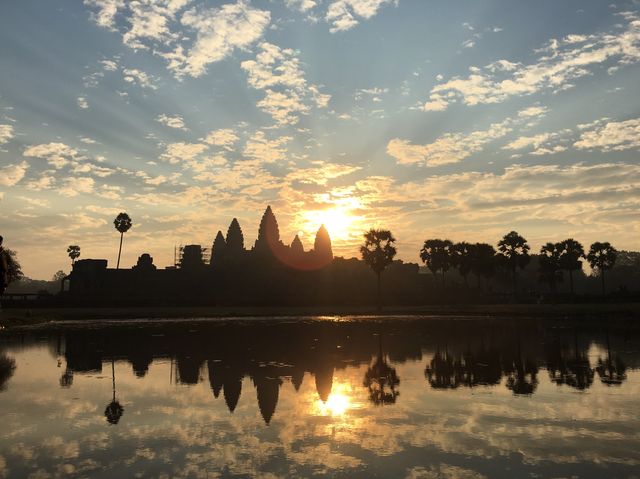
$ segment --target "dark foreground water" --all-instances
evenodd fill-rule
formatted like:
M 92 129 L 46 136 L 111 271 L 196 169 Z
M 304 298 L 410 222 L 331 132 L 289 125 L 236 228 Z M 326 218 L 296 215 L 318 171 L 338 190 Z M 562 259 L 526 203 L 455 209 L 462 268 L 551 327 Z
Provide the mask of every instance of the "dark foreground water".
M 99 326 L 0 336 L 0 477 L 301 477 L 314 476 L 427 478 L 542 477 L 640 478 L 640 337 L 637 325 L 553 323 L 548 321 L 420 320 L 397 319 L 336 321 L 330 317 L 311 320 L 245 320 L 105 327 Z

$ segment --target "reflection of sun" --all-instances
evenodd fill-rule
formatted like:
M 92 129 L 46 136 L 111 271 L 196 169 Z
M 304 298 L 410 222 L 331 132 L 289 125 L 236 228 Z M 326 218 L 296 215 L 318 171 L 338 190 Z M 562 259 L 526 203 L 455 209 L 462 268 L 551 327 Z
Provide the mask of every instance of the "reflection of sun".
M 350 386 L 344 383 L 334 383 L 332 390 L 326 402 L 324 402 L 318 398 L 315 403 L 317 413 L 324 416 L 340 417 L 345 415 L 353 406 L 350 393 L 352 393 Z

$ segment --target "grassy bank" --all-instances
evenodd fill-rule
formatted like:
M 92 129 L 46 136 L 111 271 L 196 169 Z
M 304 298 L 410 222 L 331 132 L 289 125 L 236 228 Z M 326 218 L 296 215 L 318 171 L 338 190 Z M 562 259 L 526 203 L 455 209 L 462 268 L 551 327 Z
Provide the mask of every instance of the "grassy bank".
M 30 309 L 5 309 L 0 312 L 0 327 L 9 328 L 51 322 L 114 319 L 194 319 L 217 318 L 280 317 L 339 316 L 397 316 L 401 315 L 418 316 L 458 316 L 515 318 L 520 317 L 528 317 L 558 319 L 591 319 L 602 319 L 608 317 L 633 320 L 640 319 L 640 304 L 636 303 L 622 304 L 599 304 L 515 305 L 464 305 L 452 306 L 440 305 L 416 307 L 385 307 L 381 314 L 371 307 L 137 307 L 115 308 L 52 308 Z

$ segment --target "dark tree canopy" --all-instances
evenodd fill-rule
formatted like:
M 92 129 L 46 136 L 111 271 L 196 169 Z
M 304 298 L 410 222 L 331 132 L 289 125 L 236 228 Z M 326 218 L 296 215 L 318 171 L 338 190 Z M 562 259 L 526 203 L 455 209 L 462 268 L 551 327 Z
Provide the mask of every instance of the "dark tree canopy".
M 75 263 L 76 259 L 80 256 L 81 252 L 80 250 L 80 246 L 76 245 L 69 245 L 67 249 L 67 253 L 70 258 L 72 261 L 72 263 Z
M 321 263 L 329 263 L 333 259 L 332 246 L 330 237 L 328 232 L 324 225 L 321 225 L 317 232 L 314 243 L 314 251 L 316 256 Z
M 242 230 L 238 221 L 235 217 L 228 228 L 226 240 L 227 251 L 232 254 L 242 252 L 244 249 L 244 238 Z
M 130 229 L 132 225 L 132 221 L 128 214 L 124 212 L 120 212 L 117 216 L 114 221 L 114 225 L 116 230 L 121 233 L 125 233 Z
M 530 248 L 526 239 L 513 230 L 510 233 L 506 234 L 498 244 L 498 252 L 512 271 L 515 271 L 518 267 L 522 269 L 529 263 L 530 259 L 529 252 Z
M 562 269 L 569 271 L 573 271 L 581 269 L 582 266 L 580 260 L 585 257 L 584 249 L 581 243 L 571 238 L 570 238 L 556 244 L 560 251 L 560 265 Z
M 55 282 L 59 282 L 63 280 L 66 276 L 66 275 L 63 270 L 58 270 L 52 277 L 52 281 Z
M 452 264 L 452 257 L 451 255 L 453 244 L 450 240 L 433 239 L 429 239 L 424 242 L 423 247 L 420 252 L 420 258 L 431 271 L 435 275 L 438 271 L 445 272 L 449 269 Z
M 561 261 L 562 247 L 562 243 L 553 243 L 549 242 L 541 247 L 539 258 L 539 276 L 542 281 L 548 283 L 552 292 L 555 292 L 557 282 L 562 281 Z
M 451 263 L 456 268 L 465 279 L 472 270 L 473 262 L 473 253 L 474 245 L 466 242 L 460 242 L 455 244 L 454 244 L 451 250 Z
M 365 242 L 360 248 L 361 257 L 365 262 L 377 274 L 381 274 L 392 261 L 396 254 L 396 249 L 394 245 L 395 239 L 389 230 L 383 230 L 371 229 L 364 234 Z
M 587 260 L 592 268 L 600 273 L 601 272 L 612 268 L 617 260 L 617 250 L 608 242 L 596 242 L 591 245 L 588 255 L 587 253 Z
M 495 274 L 496 261 L 496 251 L 492 245 L 485 243 L 476 243 L 471 250 L 471 271 L 478 277 L 490 278 Z
M 24 276 L 22 271 L 21 266 L 17 258 L 17 252 L 10 249 L 4 248 L 4 252 L 6 256 L 7 263 L 8 269 L 8 283 L 21 280 Z

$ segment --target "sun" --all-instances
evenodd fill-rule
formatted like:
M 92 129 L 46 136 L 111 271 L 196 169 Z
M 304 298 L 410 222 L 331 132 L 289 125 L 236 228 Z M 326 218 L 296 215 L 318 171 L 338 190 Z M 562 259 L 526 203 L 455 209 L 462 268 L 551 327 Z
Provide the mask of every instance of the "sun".
M 333 242 L 346 242 L 351 238 L 358 228 L 362 218 L 355 213 L 357 205 L 355 205 L 351 202 L 340 201 L 339 203 L 324 209 L 310 210 L 303 213 L 302 220 L 302 230 L 306 236 L 313 238 L 321 224 L 326 227 Z
M 329 396 L 326 402 L 323 402 L 318 398 L 316 406 L 321 415 L 330 416 L 342 416 L 350 409 L 351 405 L 350 399 L 348 395 L 340 392 L 332 392 Z

